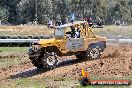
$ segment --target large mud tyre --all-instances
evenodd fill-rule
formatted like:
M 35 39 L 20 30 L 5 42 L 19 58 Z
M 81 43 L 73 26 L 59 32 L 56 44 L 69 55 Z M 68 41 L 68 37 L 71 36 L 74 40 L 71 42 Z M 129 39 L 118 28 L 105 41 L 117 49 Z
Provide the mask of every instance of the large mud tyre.
M 57 62 L 58 62 L 56 53 L 52 52 L 46 52 L 48 53 L 44 54 L 44 57 L 42 59 L 43 66 L 44 68 L 49 70 L 53 69 L 57 66 Z
M 33 65 L 39 69 L 43 69 L 43 67 L 44 69 L 43 64 L 41 64 L 37 61 L 34 59 L 32 59 L 31 62 Z
M 100 47 L 96 46 L 91 46 L 93 47 L 89 47 L 86 52 L 87 56 L 87 58 L 96 59 L 100 58 L 100 57 L 102 53 L 102 51 Z

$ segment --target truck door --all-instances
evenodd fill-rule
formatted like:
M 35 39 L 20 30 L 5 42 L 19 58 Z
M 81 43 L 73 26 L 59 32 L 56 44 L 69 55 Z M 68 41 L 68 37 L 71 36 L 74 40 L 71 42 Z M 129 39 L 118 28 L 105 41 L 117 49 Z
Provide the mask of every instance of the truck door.
M 68 51 L 82 51 L 84 47 L 84 38 L 67 38 L 66 43 L 66 47 Z

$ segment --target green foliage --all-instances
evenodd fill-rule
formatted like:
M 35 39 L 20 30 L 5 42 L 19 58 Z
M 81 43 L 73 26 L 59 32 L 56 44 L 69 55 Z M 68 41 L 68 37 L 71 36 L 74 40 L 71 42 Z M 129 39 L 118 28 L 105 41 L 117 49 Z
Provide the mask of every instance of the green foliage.
M 8 21 L 8 14 L 9 14 L 7 9 L 3 8 L 5 7 L 0 7 L 0 19 L 2 23 L 7 23 Z
M 56 18 L 56 19 L 60 18 L 67 17 L 69 12 L 72 11 L 73 11 L 76 13 L 77 17 L 78 15 L 82 17 L 91 16 L 96 20 L 98 19 L 98 17 L 102 19 L 105 23 L 110 22 L 112 22 L 112 20 L 117 20 L 121 19 L 129 21 L 130 20 L 131 22 L 132 18 L 132 0 L 14 0 L 11 2 L 8 0 L 0 0 L 0 7 L 5 9 L 1 10 L 0 8 L 0 13 L 5 10 L 8 12 L 4 15 L 0 15 L 1 18 L 0 19 L 5 20 L 5 19 L 4 19 L 6 15 L 6 20 L 10 23 L 14 24 L 18 24 L 23 23 L 32 22 L 36 20 L 36 1 L 37 1 L 37 19 L 40 24 L 46 24 L 48 18 Z M 6 6 L 8 8 L 3 8 Z M 7 19 L 8 17 L 8 21 Z

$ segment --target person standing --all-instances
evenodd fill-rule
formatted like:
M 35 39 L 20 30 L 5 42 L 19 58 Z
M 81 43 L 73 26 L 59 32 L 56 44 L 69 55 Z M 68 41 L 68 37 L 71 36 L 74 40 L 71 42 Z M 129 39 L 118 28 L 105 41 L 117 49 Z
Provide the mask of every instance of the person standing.
M 75 16 L 74 12 L 70 12 L 70 15 L 69 13 L 71 23 L 73 23 L 75 20 Z
M 97 26 L 102 26 L 102 22 L 100 18 L 98 16 L 97 21 Z
M 88 20 L 87 21 L 90 27 L 94 26 L 93 25 L 93 22 L 91 17 L 90 17 L 86 19 Z
M 50 28 L 50 26 L 54 25 L 52 23 L 53 19 L 48 19 L 48 28 Z
M 61 18 L 61 21 L 62 25 L 66 24 L 66 18 Z

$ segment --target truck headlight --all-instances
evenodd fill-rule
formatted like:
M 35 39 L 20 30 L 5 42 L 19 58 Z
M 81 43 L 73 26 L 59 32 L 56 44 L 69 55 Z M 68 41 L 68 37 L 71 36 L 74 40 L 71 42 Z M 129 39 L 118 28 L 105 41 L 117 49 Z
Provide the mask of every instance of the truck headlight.
M 32 48 L 33 51 L 38 52 L 36 51 L 40 50 L 40 45 L 33 45 Z

